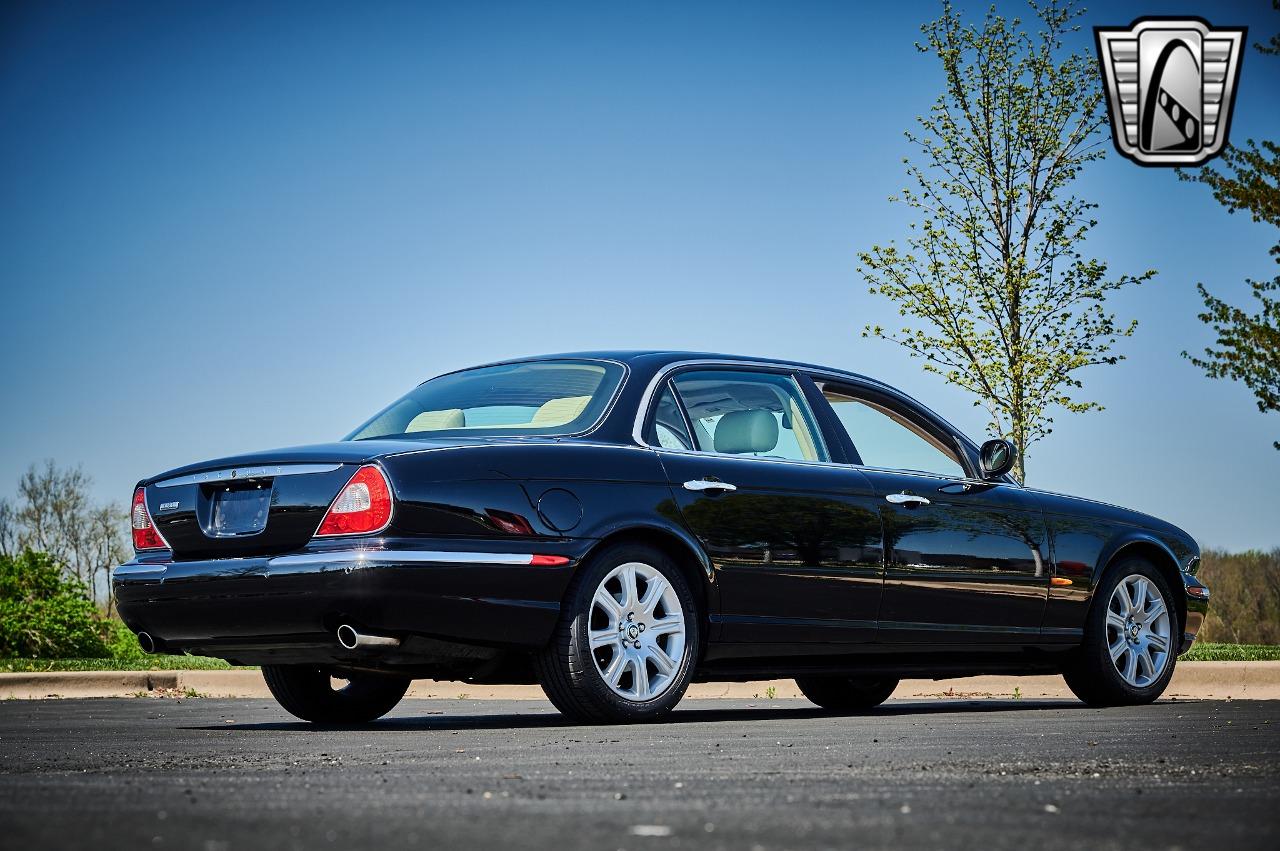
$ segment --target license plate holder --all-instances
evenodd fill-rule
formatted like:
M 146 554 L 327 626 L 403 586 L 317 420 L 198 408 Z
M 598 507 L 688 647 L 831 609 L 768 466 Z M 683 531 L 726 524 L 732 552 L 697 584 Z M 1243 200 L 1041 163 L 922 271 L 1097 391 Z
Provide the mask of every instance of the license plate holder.
M 258 534 L 265 529 L 269 513 L 273 489 L 270 483 L 258 483 L 228 488 L 220 487 L 214 492 L 211 520 L 209 531 L 215 537 L 235 537 Z

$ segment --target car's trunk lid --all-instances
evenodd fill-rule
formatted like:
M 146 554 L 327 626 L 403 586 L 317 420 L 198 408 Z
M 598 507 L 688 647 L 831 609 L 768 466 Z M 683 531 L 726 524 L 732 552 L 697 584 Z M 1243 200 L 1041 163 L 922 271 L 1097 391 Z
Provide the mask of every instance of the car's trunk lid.
M 299 549 L 311 539 L 336 496 L 360 466 L 386 454 L 421 448 L 420 443 L 382 442 L 324 444 L 233 456 L 181 467 L 156 477 L 145 484 L 146 502 L 154 524 L 169 545 L 176 559 L 229 558 L 274 554 Z
M 178 559 L 234 558 L 276 554 L 300 549 L 311 540 L 333 501 L 360 466 L 388 456 L 468 445 L 519 442 L 511 440 L 453 438 L 429 439 L 348 441 L 259 452 L 221 458 L 177 468 L 143 482 L 147 506 L 154 524 Z

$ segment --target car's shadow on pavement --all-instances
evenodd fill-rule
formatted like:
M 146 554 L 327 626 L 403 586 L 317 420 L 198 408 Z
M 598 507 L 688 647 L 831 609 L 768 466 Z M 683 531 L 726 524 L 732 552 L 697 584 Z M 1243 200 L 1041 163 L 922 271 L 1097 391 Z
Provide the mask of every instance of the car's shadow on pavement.
M 830 712 L 816 707 L 795 706 L 700 709 L 695 706 L 678 709 L 657 726 L 675 724 L 839 718 L 873 720 L 878 717 L 913 716 L 953 713 L 1021 713 L 1051 710 L 1072 710 L 1089 711 L 1089 707 L 1075 700 L 951 700 L 894 703 L 859 713 Z M 562 715 L 545 713 L 453 714 L 437 711 L 428 716 L 392 717 L 361 725 L 325 725 L 296 721 L 198 725 L 180 728 L 192 730 L 274 731 L 347 730 L 355 732 L 397 732 L 415 730 L 453 731 L 460 730 L 614 727 L 627 725 L 578 725 L 570 723 Z

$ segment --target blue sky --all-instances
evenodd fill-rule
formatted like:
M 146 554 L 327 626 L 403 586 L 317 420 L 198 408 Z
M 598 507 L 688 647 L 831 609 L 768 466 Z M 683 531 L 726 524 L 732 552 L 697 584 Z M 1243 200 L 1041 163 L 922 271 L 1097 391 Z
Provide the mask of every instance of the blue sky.
M 935 3 L 897 3 L 870 10 L 851 3 L 321 4 L 31 2 L 0 11 L 0 272 L 6 328 L 0 338 L 0 493 L 11 493 L 27 464 L 48 457 L 87 468 L 102 499 L 126 501 L 137 478 L 204 457 L 337 438 L 420 380 L 442 371 L 511 355 L 608 347 L 672 347 L 773 355 L 853 368 L 903 387 L 978 437 L 987 421 L 968 399 L 885 342 L 860 339 L 862 325 L 896 319 L 890 304 L 870 297 L 856 270 L 856 251 L 904 235 L 909 216 L 885 198 L 903 186 L 904 131 L 940 89 L 937 61 L 914 50 L 920 23 L 938 12 Z M 1197 317 L 1196 281 L 1243 303 L 1246 276 L 1272 277 L 1275 232 L 1223 211 L 1201 187 L 1178 182 L 1169 170 L 1139 168 L 1113 153 L 1083 175 L 1078 188 L 1101 204 L 1089 251 L 1125 273 L 1158 268 L 1157 281 L 1112 299 L 1117 314 L 1142 322 L 1122 364 L 1080 374 L 1105 412 L 1057 417 L 1057 430 L 1030 455 L 1030 484 L 1130 505 L 1183 525 L 1204 544 L 1235 549 L 1279 546 L 1280 417 L 1260 415 L 1244 386 L 1210 380 L 1178 355 L 1212 341 Z M 1126 24 L 1141 14 L 1203 14 L 1216 24 L 1249 24 L 1255 37 L 1280 30 L 1280 15 L 1258 3 L 1092 3 L 1085 24 Z M 1280 59 L 1247 54 L 1231 136 L 1280 139 Z

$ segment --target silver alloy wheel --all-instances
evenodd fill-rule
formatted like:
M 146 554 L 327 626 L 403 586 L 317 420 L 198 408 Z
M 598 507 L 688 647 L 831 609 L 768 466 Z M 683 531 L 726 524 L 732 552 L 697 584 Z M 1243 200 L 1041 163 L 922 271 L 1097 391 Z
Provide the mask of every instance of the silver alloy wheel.
M 1122 678 L 1131 686 L 1142 688 L 1149 686 L 1161 676 L 1170 659 L 1170 630 L 1171 620 L 1167 605 L 1157 586 L 1145 576 L 1135 574 L 1127 577 L 1116 586 L 1109 601 L 1106 617 L 1107 642 L 1112 661 Z
M 613 692 L 626 699 L 639 702 L 658 698 L 675 682 L 685 653 L 686 631 L 685 618 L 678 594 L 662 573 L 652 566 L 639 562 L 627 562 L 613 569 L 599 584 L 593 596 L 589 620 L 590 653 L 604 682 Z

